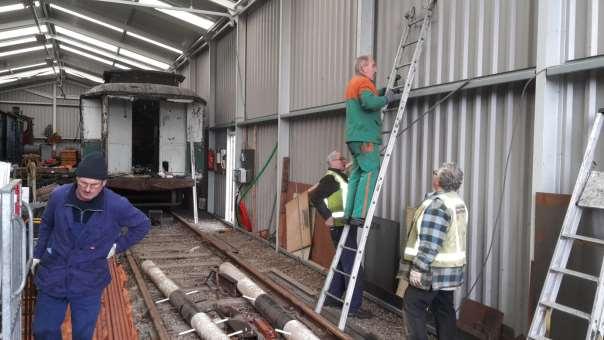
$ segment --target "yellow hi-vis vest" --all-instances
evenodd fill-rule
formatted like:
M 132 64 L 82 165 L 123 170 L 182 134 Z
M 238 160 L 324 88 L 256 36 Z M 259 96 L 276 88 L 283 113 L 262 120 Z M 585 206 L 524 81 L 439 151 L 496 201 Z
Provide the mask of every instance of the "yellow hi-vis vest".
M 466 261 L 466 231 L 468 220 L 467 208 L 464 202 L 457 193 L 453 192 L 439 193 L 423 201 L 421 206 L 416 210 L 404 253 L 404 259 L 411 262 L 417 255 L 420 242 L 419 237 L 421 225 L 425 211 L 436 198 L 441 199 L 447 209 L 448 214 L 451 216 L 451 221 L 442 246 L 439 252 L 436 256 L 432 264 L 433 267 L 459 267 L 465 265 Z
M 334 219 L 334 226 L 345 226 L 344 215 L 344 210 L 346 203 L 347 191 L 348 183 L 341 175 L 336 172 L 327 169 L 326 175 L 333 176 L 336 181 L 339 185 L 339 190 L 335 192 L 328 197 L 324 199 L 324 201 L 327 207 L 331 212 Z

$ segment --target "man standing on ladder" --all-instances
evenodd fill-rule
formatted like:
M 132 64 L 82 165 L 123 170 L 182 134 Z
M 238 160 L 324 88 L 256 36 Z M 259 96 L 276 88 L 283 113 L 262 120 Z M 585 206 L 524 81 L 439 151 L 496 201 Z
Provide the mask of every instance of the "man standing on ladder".
M 352 169 L 349 181 L 349 190 L 346 200 L 344 216 L 350 223 L 351 228 L 348 236 L 356 239 L 356 227 L 362 227 L 375 186 L 380 164 L 380 146 L 382 142 L 382 133 L 381 108 L 387 105 L 391 98 L 384 96 L 379 96 L 374 81 L 375 74 L 377 70 L 376 64 L 372 56 L 365 55 L 357 58 L 355 64 L 355 75 L 349 82 L 346 89 L 346 114 L 345 137 L 348 148 L 353 157 Z
M 345 201 L 348 190 L 348 178 L 344 171 L 347 169 L 348 164 L 345 158 L 337 151 L 333 151 L 327 157 L 328 169 L 325 175 L 321 179 L 310 191 L 310 200 L 319 213 L 325 220 L 325 226 L 329 228 L 334 247 L 337 247 L 345 223 L 344 216 Z M 363 283 L 359 281 L 355 287 L 351 304 L 351 314 L 359 318 L 368 318 L 372 316 L 370 313 L 360 309 L 362 298 Z M 333 296 L 343 297 L 346 289 L 346 277 L 336 272 L 330 286 L 329 291 Z M 345 249 L 337 266 L 339 270 L 349 272 L 354 262 L 354 253 Z M 327 297 L 324 305 L 337 307 L 341 307 L 342 303 L 331 298 Z M 346 246 L 351 247 L 352 238 L 348 237 Z M 354 240 L 356 246 L 356 237 Z
M 435 318 L 437 332 L 439 340 L 456 338 L 456 317 L 453 302 L 454 290 L 463 283 L 466 260 L 466 230 L 468 218 L 467 206 L 457 192 L 463 181 L 463 172 L 453 163 L 444 163 L 440 168 L 433 171 L 432 184 L 434 192 L 428 193 L 425 199 L 415 213 L 408 237 L 403 259 L 398 277 L 408 279 L 410 284 L 403 297 L 406 324 L 412 340 L 427 340 L 426 325 L 426 310 L 429 306 Z

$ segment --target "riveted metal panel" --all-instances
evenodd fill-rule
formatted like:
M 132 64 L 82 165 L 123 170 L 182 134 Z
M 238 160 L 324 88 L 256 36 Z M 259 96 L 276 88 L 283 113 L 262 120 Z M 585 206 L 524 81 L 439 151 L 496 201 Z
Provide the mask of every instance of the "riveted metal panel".
M 109 105 L 108 126 L 107 149 L 108 170 L 110 174 L 130 173 L 132 166 L 132 101 L 116 98 L 109 98 Z
M 197 64 L 196 87 L 197 94 L 207 101 L 209 101 L 210 97 L 210 64 L 209 51 L 210 50 L 206 49 L 200 53 L 195 60 Z
M 244 148 L 254 149 L 254 176 L 259 176 L 263 166 L 267 164 L 265 170 L 252 190 L 247 195 L 245 202 L 252 218 L 254 231 L 267 229 L 274 230 L 277 221 L 276 210 L 277 186 L 277 160 L 276 151 L 274 156 L 270 158 L 277 142 L 277 124 L 273 123 L 245 127 L 245 143 Z
M 246 50 L 246 118 L 251 119 L 277 113 L 278 62 L 279 22 L 279 0 L 269 0 L 247 17 Z
M 234 122 L 235 118 L 236 86 L 236 54 L 236 30 L 231 30 L 218 40 L 216 44 L 216 86 L 215 91 L 216 103 L 215 124 L 221 124 Z
M 435 7 L 431 30 L 418 65 L 418 73 L 413 87 L 423 87 L 463 79 L 525 68 L 533 66 L 536 53 L 535 35 L 536 1 L 510 0 L 512 1 L 494 0 L 475 1 L 470 0 L 459 1 L 438 1 Z M 400 38 L 403 24 L 407 23 L 403 16 L 415 7 L 415 19 L 421 18 L 424 14 L 423 0 L 378 0 L 377 8 L 376 60 L 378 64 L 377 84 L 382 87 L 391 68 Z
M 344 101 L 344 92 L 346 83 L 352 75 L 356 50 L 357 0 L 309 0 L 307 1 L 292 1 L 291 36 L 291 102 L 290 107 L 291 111 L 312 107 L 320 106 Z
M 162 162 L 166 161 L 169 162 L 169 171 L 176 175 L 184 175 L 186 171 L 186 108 L 185 104 L 160 101 L 160 125 L 159 134 L 160 132 L 159 168 L 162 169 Z
M 296 119 L 290 121 L 290 181 L 311 184 L 316 183 L 323 175 L 327 168 L 326 157 L 332 150 L 337 150 L 350 157 L 345 143 L 344 132 L 344 126 L 345 116 L 343 110 L 326 112 L 319 116 Z

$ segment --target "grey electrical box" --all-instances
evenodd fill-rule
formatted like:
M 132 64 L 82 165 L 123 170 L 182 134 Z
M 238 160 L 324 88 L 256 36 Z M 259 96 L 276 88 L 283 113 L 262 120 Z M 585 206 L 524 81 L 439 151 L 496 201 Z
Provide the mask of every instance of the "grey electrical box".
M 254 175 L 255 154 L 255 150 L 251 149 L 243 149 L 242 151 L 241 149 L 240 160 L 241 168 L 246 170 L 247 172 L 246 177 L 247 175 L 247 181 L 245 182 L 240 182 L 242 183 L 246 183 L 249 181 L 251 181 Z

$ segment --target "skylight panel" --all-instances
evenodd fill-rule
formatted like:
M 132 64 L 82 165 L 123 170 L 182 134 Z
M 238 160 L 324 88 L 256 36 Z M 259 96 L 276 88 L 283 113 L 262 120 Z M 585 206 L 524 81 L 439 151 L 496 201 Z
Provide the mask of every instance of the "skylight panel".
M 54 36 L 48 36 L 59 41 L 64 42 L 76 47 L 107 57 L 112 59 L 115 58 L 116 54 L 87 45 L 66 37 L 61 36 L 57 35 L 52 35 Z
M 109 65 L 113 66 L 113 62 L 109 60 L 99 57 L 71 47 L 69 47 L 63 44 L 60 44 L 60 48 L 70 52 L 75 53 L 81 56 L 100 62 Z
M 231 10 L 234 10 L 235 6 L 235 4 L 227 0 L 209 0 L 212 2 L 227 8 Z
M 41 63 L 35 64 L 22 66 L 8 69 L 1 71 L 0 72 L 1 73 L 10 71 L 12 72 L 24 69 L 37 67 L 47 65 L 47 63 L 43 62 L 45 63 Z
M 214 24 L 214 22 L 208 19 L 195 15 L 191 13 L 181 11 L 169 10 L 156 8 L 156 10 L 164 13 L 191 24 L 199 27 L 205 30 L 209 30 Z M 172 7 L 172 6 L 166 3 L 159 0 L 141 0 L 140 3 L 159 6 L 163 6 Z
M 44 49 L 46 47 L 42 45 L 41 46 L 37 46 L 26 48 L 1 52 L 0 53 L 0 57 L 3 57 L 13 55 L 21 54 L 30 52 Z M 46 48 L 52 48 L 52 44 L 48 44 L 47 43 Z
M 34 76 L 40 76 L 44 75 L 53 74 L 54 72 L 52 68 L 51 67 L 47 67 L 45 68 L 41 68 L 33 70 L 26 71 L 18 73 L 10 74 L 4 76 L 0 76 L 0 82 L 11 79 L 13 79 L 17 80 L 23 78 Z
M 32 42 L 36 42 L 36 38 L 34 37 L 26 37 L 28 38 L 23 38 L 5 41 L 0 41 L 0 48 L 3 47 L 17 45 Z
M 113 52 L 117 52 L 118 48 L 117 46 L 107 43 L 101 41 L 97 39 L 81 34 L 59 26 L 55 25 L 55 30 L 59 33 L 64 35 L 81 41 L 86 43 L 106 49 Z
M 123 29 L 107 23 L 79 13 L 68 9 L 57 5 L 52 3 L 51 2 L 50 7 L 59 11 L 75 16 L 96 24 L 100 25 L 118 32 L 123 33 L 124 31 Z
M 17 29 L 2 31 L 0 31 L 0 40 L 3 40 L 15 38 L 21 38 L 25 36 L 34 35 L 39 33 L 38 28 L 37 26 L 29 26 L 31 27 L 26 27 Z M 45 26 L 40 26 L 40 28 L 43 33 L 47 33 L 47 27 Z
M 163 48 L 179 54 L 183 54 L 183 51 L 167 45 L 143 36 L 134 33 L 127 30 L 126 34 L 133 37 L 144 41 Z
M 119 50 L 119 54 L 133 59 L 141 61 L 148 64 L 165 70 L 169 68 L 171 66 L 167 64 L 156 60 L 122 48 L 122 49 Z
M 74 69 L 70 67 L 65 67 L 64 69 L 66 73 L 70 74 L 93 81 L 99 83 L 104 83 L 103 79 L 97 76 L 81 71 Z
M 157 69 L 131 60 L 129 59 L 118 56 L 114 59 L 135 67 L 146 70 L 157 70 Z
M 26 8 L 23 4 L 19 3 L 15 4 L 2 6 L 0 6 L 0 13 L 2 13 L 20 10 Z M 39 1 L 35 1 L 34 3 L 36 7 L 39 7 Z

